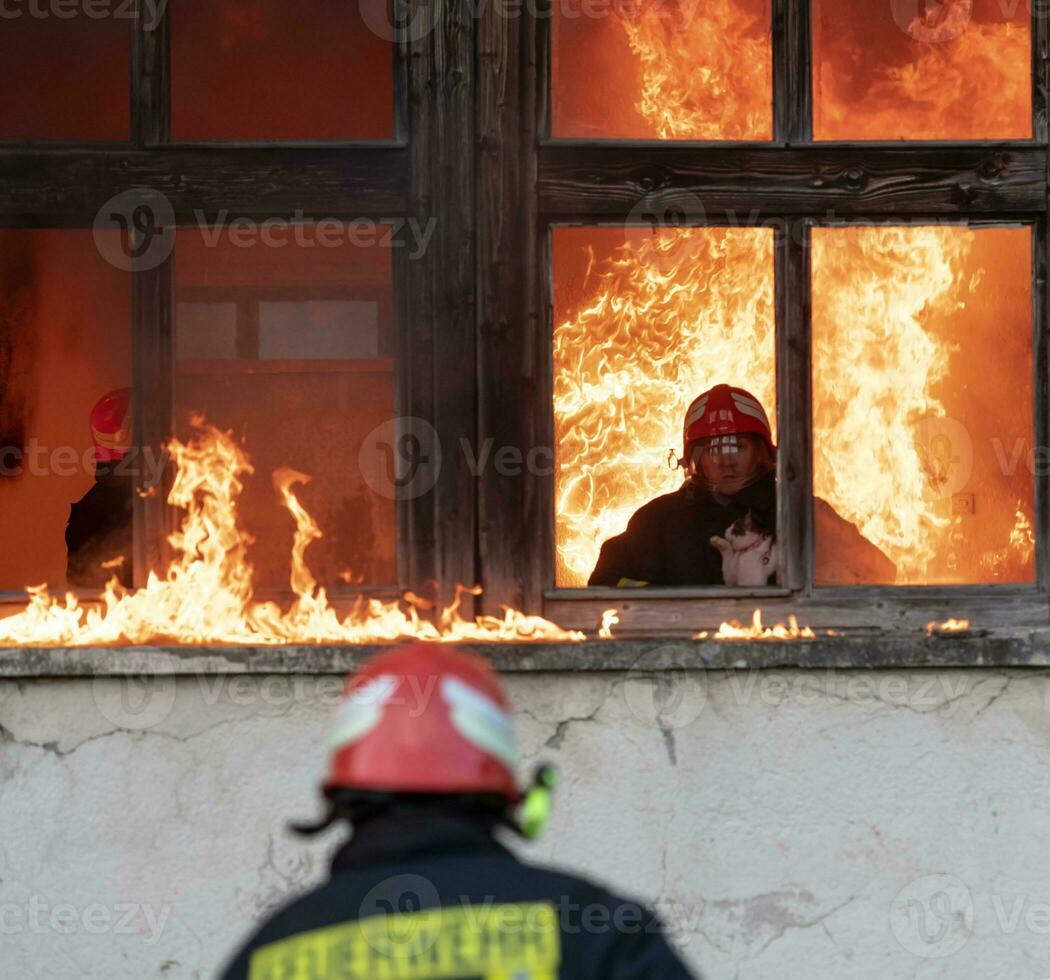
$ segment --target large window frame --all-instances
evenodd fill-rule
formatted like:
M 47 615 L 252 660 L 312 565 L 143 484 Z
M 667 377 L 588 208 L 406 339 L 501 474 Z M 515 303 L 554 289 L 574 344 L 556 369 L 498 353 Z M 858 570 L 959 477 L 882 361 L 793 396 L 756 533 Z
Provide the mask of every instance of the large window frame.
M 611 606 L 619 610 L 619 630 L 670 631 L 714 627 L 727 618 L 746 621 L 759 605 L 769 623 L 793 612 L 810 625 L 827 627 L 912 628 L 952 615 L 969 617 L 978 626 L 1047 624 L 1050 499 L 1046 474 L 1035 475 L 1036 581 L 1031 585 L 819 587 L 813 581 L 810 283 L 809 229 L 827 219 L 915 224 L 1031 225 L 1033 230 L 1033 300 L 1034 444 L 1044 446 L 1048 437 L 1047 286 L 1047 166 L 1048 22 L 1032 11 L 1033 138 L 1014 141 L 813 142 L 810 7 L 808 0 L 773 0 L 773 140 L 759 143 L 550 139 L 550 10 L 522 26 L 519 68 L 525 74 L 523 111 L 534 109 L 533 124 L 520 137 L 521 170 L 535 173 L 535 184 L 521 189 L 522 210 L 529 216 L 517 242 L 531 277 L 518 316 L 508 304 L 501 310 L 518 328 L 529 373 L 507 378 L 508 359 L 480 348 L 480 376 L 499 375 L 516 396 L 527 391 L 528 407 L 516 409 L 516 436 L 553 446 L 551 229 L 558 225 L 602 225 L 676 214 L 684 225 L 773 224 L 776 229 L 775 259 L 780 575 L 777 589 L 555 589 L 553 479 L 519 493 L 516 511 L 508 511 L 509 483 L 493 477 L 481 484 L 481 510 L 496 515 L 498 527 L 480 538 L 488 595 L 537 609 L 566 627 L 591 628 Z M 479 401 L 483 430 L 505 429 L 512 410 L 495 387 Z
M 423 257 L 408 259 L 403 248 L 393 250 L 396 384 L 396 415 L 428 418 L 443 438 L 471 429 L 473 386 L 448 387 L 442 379 L 472 377 L 473 329 L 464 329 L 472 313 L 472 267 L 459 256 L 459 243 L 473 231 L 473 174 L 470 166 L 450 180 L 471 144 L 467 122 L 473 94 L 469 30 L 450 42 L 441 30 L 421 32 L 413 28 L 430 16 L 426 2 L 415 0 L 403 11 L 405 29 L 396 28 L 390 63 L 395 105 L 392 140 L 176 142 L 171 139 L 171 33 L 180 13 L 178 0 L 164 6 L 161 19 L 151 30 L 144 0 L 136 0 L 129 19 L 131 129 L 127 143 L 0 140 L 0 228 L 91 229 L 102 205 L 123 191 L 160 192 L 171 206 L 176 227 L 192 227 L 204 214 L 209 220 L 333 218 L 341 220 L 415 218 L 422 227 L 431 220 L 436 230 Z M 397 502 L 397 558 L 399 587 L 423 591 L 426 583 L 451 583 L 438 598 L 451 598 L 457 581 L 473 582 L 473 549 L 460 549 L 459 542 L 474 538 L 474 511 L 466 467 L 445 467 L 430 495 Z M 137 445 L 162 445 L 173 431 L 174 313 L 173 253 L 159 266 L 131 271 L 134 388 L 150 395 L 137 401 L 134 431 Z M 146 570 L 166 564 L 166 536 L 176 515 L 157 494 L 135 498 L 133 558 L 137 585 L 144 584 Z M 23 603 L 24 593 L 0 593 L 0 603 Z M 347 98 L 367 98 L 368 79 Z
M 969 615 L 979 625 L 1047 624 L 1050 587 L 1050 477 L 1036 474 L 1037 581 L 1031 586 L 815 588 L 812 579 L 812 461 L 808 229 L 832 211 L 840 219 L 874 221 L 1024 223 L 1033 225 L 1033 348 L 1036 446 L 1049 444 L 1047 314 L 1050 23 L 1033 12 L 1033 138 L 1020 141 L 869 143 L 812 142 L 811 36 L 808 0 L 773 0 L 773 141 L 757 143 L 553 140 L 549 137 L 551 8 L 448 0 L 436 25 L 428 0 L 409 0 L 403 11 L 408 28 L 393 46 L 395 137 L 389 141 L 176 143 L 170 139 L 170 34 L 180 0 L 171 0 L 154 31 L 142 15 L 131 20 L 131 131 L 127 144 L 0 141 L 0 228 L 90 228 L 104 202 L 130 188 L 161 191 L 171 203 L 177 227 L 192 225 L 197 215 L 256 218 L 412 218 L 436 227 L 429 249 L 414 262 L 394 251 L 398 415 L 432 423 L 445 452 L 433 490 L 397 504 L 399 586 L 450 601 L 458 583 L 483 585 L 474 609 L 495 612 L 503 605 L 546 615 L 563 625 L 593 629 L 610 606 L 620 610 L 620 630 L 691 631 L 731 618 L 747 619 L 758 604 L 771 621 L 795 612 L 812 626 L 913 627 L 950 615 Z M 553 448 L 550 228 L 559 224 L 622 223 L 647 211 L 682 214 L 684 223 L 775 222 L 780 586 L 765 590 L 554 590 L 554 477 L 550 472 L 508 473 L 488 465 L 476 473 L 460 442 L 527 451 Z M 171 260 L 132 275 L 135 386 L 153 396 L 139 401 L 134 433 L 141 444 L 160 444 L 172 430 L 173 278 Z M 154 496 L 136 501 L 135 564 L 137 572 L 161 562 L 170 511 Z

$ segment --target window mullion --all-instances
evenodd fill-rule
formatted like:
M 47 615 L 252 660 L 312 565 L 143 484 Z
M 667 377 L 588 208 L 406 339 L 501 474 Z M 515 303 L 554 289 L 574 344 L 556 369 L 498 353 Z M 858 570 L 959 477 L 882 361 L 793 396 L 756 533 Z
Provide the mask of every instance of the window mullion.
M 167 537 L 173 526 L 174 510 L 166 506 L 166 489 L 163 480 L 155 489 L 148 486 L 162 447 L 173 433 L 174 350 L 172 305 L 173 259 L 170 255 L 154 268 L 132 271 L 132 346 L 134 401 L 134 445 L 140 448 L 137 463 L 136 487 L 141 491 L 133 496 L 133 570 L 135 587 L 144 587 L 150 569 L 161 569 L 167 566 Z
M 131 94 L 131 116 L 132 142 L 140 148 L 168 143 L 170 136 L 170 4 L 162 4 L 159 10 L 152 12 L 145 0 L 134 0 L 132 21 Z
M 1048 317 L 1050 310 L 1047 294 L 1047 265 L 1050 252 L 1050 226 L 1044 216 L 1035 222 L 1033 230 L 1033 316 L 1032 339 L 1034 405 L 1033 410 L 1034 470 L 1034 520 L 1036 540 L 1036 583 L 1045 592 L 1050 584 L 1050 468 L 1047 464 L 1047 447 L 1050 443 L 1050 343 L 1048 339 Z
M 774 141 L 792 143 L 809 142 L 812 137 L 812 86 L 811 81 L 812 41 L 810 27 L 810 0 L 773 0 L 773 79 Z
M 810 593 L 812 586 L 812 464 L 810 288 L 808 221 L 787 221 L 777 229 L 775 249 L 776 350 L 778 467 L 777 534 L 780 560 L 779 583 L 790 590 Z

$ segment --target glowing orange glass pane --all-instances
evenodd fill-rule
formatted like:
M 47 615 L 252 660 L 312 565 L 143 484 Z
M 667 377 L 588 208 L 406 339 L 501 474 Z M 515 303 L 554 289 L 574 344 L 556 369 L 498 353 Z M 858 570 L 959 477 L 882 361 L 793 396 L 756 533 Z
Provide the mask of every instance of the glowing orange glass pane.
M 115 3 L 98 8 L 104 16 L 88 16 L 83 9 L 64 10 L 53 4 L 8 3 L 0 15 L 0 139 L 114 141 L 130 140 L 130 4 Z
M 813 358 L 814 492 L 854 525 L 896 565 L 896 584 L 940 584 L 1034 581 L 1034 480 L 1031 335 L 1032 324 L 1031 235 L 1028 228 L 982 229 L 924 226 L 813 230 Z M 851 537 L 841 525 L 815 520 L 817 582 L 823 584 L 848 584 L 859 579 L 845 570 L 842 553 Z M 893 576 L 861 575 L 859 581 L 893 582 Z
M 675 490 L 683 483 L 683 472 L 668 467 L 668 454 L 682 455 L 682 421 L 689 402 L 706 387 L 722 382 L 746 387 L 757 396 L 775 425 L 775 384 L 773 234 L 768 228 L 627 229 L 562 228 L 553 234 L 554 306 L 554 413 L 557 454 L 556 491 L 557 585 L 567 587 L 585 586 L 604 540 L 623 531 L 632 513 L 653 497 Z
M 327 0 L 302 6 L 279 0 L 233 0 L 219 4 L 208 0 L 182 0 L 172 6 L 172 134 L 178 140 L 298 140 L 391 138 L 393 134 L 393 48 L 378 6 Z M 367 5 L 369 20 L 361 15 Z
M 769 0 L 600 0 L 565 0 L 554 5 L 552 40 L 552 134 L 557 137 L 719 140 L 766 140 L 772 137 L 772 82 L 771 17 Z
M 312 478 L 294 491 L 324 534 L 309 546 L 307 562 L 315 579 L 330 591 L 356 584 L 396 583 L 394 487 L 380 452 L 367 451 L 366 440 L 379 427 L 393 425 L 395 386 L 391 252 L 388 248 L 357 246 L 347 239 L 318 248 L 317 226 L 304 225 L 297 234 L 280 233 L 281 247 L 267 247 L 261 240 L 248 247 L 221 229 L 179 229 L 175 249 L 175 390 L 177 434 L 184 439 L 192 435 L 190 417 L 197 412 L 219 428 L 232 431 L 249 454 L 254 470 L 238 503 L 238 517 L 254 539 L 247 551 L 257 590 L 288 590 L 294 523 L 274 490 L 273 473 L 287 466 Z
M 4 230 L 0 232 L 0 321 L 5 325 L 0 341 L 0 539 L 5 543 L 0 571 L 0 590 L 18 591 L 29 585 L 47 582 L 58 595 L 66 588 L 66 548 L 64 534 L 71 506 L 93 488 L 95 472 L 89 417 L 101 395 L 132 384 L 131 291 L 128 274 L 103 259 L 98 238 L 89 230 Z M 111 237 L 110 246 L 118 252 L 117 232 L 101 231 L 95 234 Z
M 814 138 L 818 140 L 954 140 L 1032 137 L 1031 15 L 1029 3 L 1004 5 L 988 0 L 943 0 L 938 4 L 881 0 L 814 0 Z

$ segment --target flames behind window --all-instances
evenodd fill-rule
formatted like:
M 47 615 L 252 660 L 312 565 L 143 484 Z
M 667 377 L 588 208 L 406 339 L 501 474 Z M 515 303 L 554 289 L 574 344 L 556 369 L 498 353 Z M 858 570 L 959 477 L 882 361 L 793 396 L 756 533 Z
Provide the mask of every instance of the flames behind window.
M 772 136 L 771 14 L 769 0 L 614 0 L 609 3 L 594 3 L 589 0 L 567 0 L 554 5 L 552 49 L 552 132 L 555 137 L 724 140 L 767 140 Z
M 393 52 L 390 37 L 382 37 L 386 8 L 376 4 L 341 3 L 333 0 L 301 6 L 281 0 L 184 0 L 172 5 L 172 130 L 175 140 L 335 140 L 392 138 L 393 132 Z M 361 15 L 369 10 L 374 31 Z
M 359 456 L 366 434 L 391 420 L 395 411 L 390 249 L 344 242 L 321 248 L 317 225 L 282 234 L 283 247 L 268 247 L 258 240 L 249 247 L 217 229 L 179 230 L 176 241 L 176 399 L 178 435 L 186 439 L 194 412 L 243 441 L 255 471 L 247 480 L 237 513 L 254 542 L 248 551 L 257 590 L 287 590 L 294 523 L 273 490 L 272 473 L 285 466 L 313 477 L 295 491 L 325 536 L 309 546 L 306 561 L 319 583 L 331 590 L 357 584 L 396 583 L 393 500 L 370 488 L 382 485 L 382 474 L 365 473 Z
M 814 229 L 813 238 L 814 490 L 897 563 L 897 584 L 1034 582 L 1031 235 L 1027 228 L 973 230 L 959 227 Z M 822 537 L 818 521 L 815 545 L 819 584 L 840 583 L 831 536 Z
M 108 233 L 77 230 L 0 231 L 0 539 L 3 543 L 0 590 L 13 592 L 45 581 L 60 595 L 66 586 L 66 548 L 64 535 L 71 505 L 90 491 L 96 481 L 89 417 L 94 403 L 106 392 L 131 385 L 130 277 L 102 259 L 95 242 Z M 120 250 L 114 232 L 113 249 Z
M 554 410 L 556 450 L 556 585 L 563 587 L 585 586 L 604 539 L 623 531 L 634 510 L 653 498 L 681 487 L 684 473 L 668 466 L 668 451 L 681 456 L 683 416 L 690 401 L 705 388 L 722 381 L 743 386 L 755 393 L 775 422 L 775 390 L 773 234 L 770 229 L 628 229 L 566 228 L 554 231 Z
M 819 140 L 849 140 L 1030 138 L 1031 134 L 1031 4 L 1002 4 L 992 0 L 945 0 L 935 3 L 876 0 L 813 0 L 814 48 L 814 137 Z

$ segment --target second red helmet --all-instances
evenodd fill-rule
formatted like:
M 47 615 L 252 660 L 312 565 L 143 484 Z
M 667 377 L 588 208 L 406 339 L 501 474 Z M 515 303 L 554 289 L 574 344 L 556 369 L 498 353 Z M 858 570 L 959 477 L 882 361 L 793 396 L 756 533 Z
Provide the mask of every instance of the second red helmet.
M 719 384 L 700 394 L 690 405 L 686 413 L 683 430 L 683 453 L 688 458 L 690 446 L 698 440 L 713 436 L 749 433 L 758 436 L 771 452 L 775 454 L 768 417 L 759 400 L 745 389 L 724 384 Z

